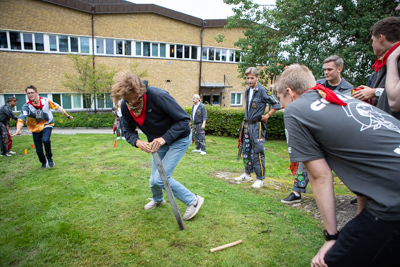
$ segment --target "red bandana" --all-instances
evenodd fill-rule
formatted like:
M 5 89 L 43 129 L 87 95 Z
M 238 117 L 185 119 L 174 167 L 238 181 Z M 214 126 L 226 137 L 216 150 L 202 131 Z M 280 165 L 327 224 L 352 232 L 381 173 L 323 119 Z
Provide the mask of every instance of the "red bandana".
M 315 84 L 317 85 L 313 87 L 304 92 L 304 93 L 310 90 L 318 90 L 320 96 L 326 100 L 331 103 L 337 104 L 342 106 L 346 106 L 348 104 L 339 99 L 339 98 L 332 90 L 325 87 L 320 84 Z
M 42 110 L 43 106 L 42 102 L 41 101 L 42 97 L 39 97 L 39 105 L 38 106 L 33 104 L 33 101 L 32 103 L 30 99 L 27 103 L 30 104 L 37 109 L 38 109 Z
M 143 108 L 141 112 L 138 116 L 135 115 L 129 107 L 127 102 L 127 107 L 130 113 L 133 118 L 139 125 L 140 126 L 142 126 L 144 122 L 146 113 L 146 110 L 147 96 L 145 93 L 143 96 Z
M 398 42 L 393 45 L 392 46 L 383 56 L 378 57 L 374 64 L 373 63 L 372 68 L 375 68 L 375 72 L 376 72 L 385 65 L 387 60 L 389 56 L 400 44 L 400 42 Z

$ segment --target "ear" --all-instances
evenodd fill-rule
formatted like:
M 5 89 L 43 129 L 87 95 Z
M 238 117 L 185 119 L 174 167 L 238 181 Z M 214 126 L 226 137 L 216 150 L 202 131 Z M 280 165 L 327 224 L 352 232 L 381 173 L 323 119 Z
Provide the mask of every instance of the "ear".
M 386 36 L 382 34 L 379 34 L 378 39 L 379 42 L 382 43 L 385 41 L 386 41 Z
M 291 88 L 287 88 L 285 89 L 286 93 L 290 95 L 292 101 L 296 100 L 297 99 L 297 95 L 294 90 L 291 89 Z
M 340 66 L 337 68 L 339 72 L 342 72 L 343 68 L 344 67 Z

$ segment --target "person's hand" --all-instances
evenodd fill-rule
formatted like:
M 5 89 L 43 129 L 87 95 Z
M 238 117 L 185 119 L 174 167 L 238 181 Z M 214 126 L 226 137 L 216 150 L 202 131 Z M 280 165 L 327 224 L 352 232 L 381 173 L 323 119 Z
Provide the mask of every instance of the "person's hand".
M 73 120 L 73 116 L 71 116 L 67 117 L 68 120 L 72 121 Z
M 151 151 L 150 144 L 148 142 L 140 141 L 142 140 L 137 140 L 136 142 L 136 146 L 142 150 L 143 151 L 147 153 L 151 153 Z
M 376 89 L 372 88 L 369 87 L 364 85 L 360 85 L 359 88 L 362 88 L 362 90 L 358 90 L 354 92 L 351 96 L 357 99 L 362 100 L 367 100 L 372 98 L 375 97 L 375 93 Z
M 316 256 L 312 259 L 311 266 L 312 267 L 327 267 L 329 266 L 325 263 L 324 258 L 326 254 L 332 247 L 335 244 L 336 240 L 332 240 L 330 241 L 326 241 L 322 247 L 321 247 Z
M 261 116 L 261 120 L 265 123 L 267 123 L 268 120 L 270 116 L 267 114 Z
M 204 130 L 205 128 L 205 123 L 203 123 L 201 129 Z
M 161 137 L 160 137 L 155 139 L 150 143 L 149 144 L 151 149 L 151 153 L 158 151 L 159 148 L 167 142 Z

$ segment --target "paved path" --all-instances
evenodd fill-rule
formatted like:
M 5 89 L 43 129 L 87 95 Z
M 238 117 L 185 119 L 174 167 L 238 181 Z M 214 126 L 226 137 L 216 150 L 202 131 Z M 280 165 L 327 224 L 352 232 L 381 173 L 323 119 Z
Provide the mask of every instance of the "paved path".
M 113 134 L 113 129 L 111 128 L 89 128 L 81 127 L 71 128 L 57 127 L 53 127 L 52 134 L 64 134 L 68 135 L 79 134 Z M 30 135 L 31 133 L 28 129 L 27 127 L 23 127 L 21 131 L 22 136 L 23 135 Z M 14 134 L 15 132 L 15 127 L 11 127 L 10 130 L 10 134 Z

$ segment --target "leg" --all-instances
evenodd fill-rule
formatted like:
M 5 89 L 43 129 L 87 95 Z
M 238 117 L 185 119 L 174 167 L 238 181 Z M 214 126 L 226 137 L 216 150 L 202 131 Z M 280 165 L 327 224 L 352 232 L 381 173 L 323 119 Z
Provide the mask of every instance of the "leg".
M 44 155 L 43 149 L 42 138 L 43 132 L 35 133 L 32 132 L 33 139 L 35 146 L 36 152 L 41 163 L 46 165 L 46 158 Z
M 368 210 L 364 209 L 363 211 L 347 224 L 341 231 L 338 239 L 332 248 L 328 252 L 325 257 L 325 262 L 330 267 L 341 266 L 400 266 L 400 259 L 397 254 L 400 250 L 400 221 L 384 221 L 372 215 Z
M 1 150 L 1 155 L 6 155 L 8 151 L 8 137 L 6 127 L 4 124 L 0 122 L 0 126 Z
M 306 168 L 302 162 L 300 162 L 298 168 L 296 172 L 296 175 L 294 179 L 293 191 L 296 192 L 300 193 L 304 193 L 306 192 L 306 188 L 308 184 L 309 180 Z
M 10 132 L 9 133 L 9 128 L 7 125 L 6 129 L 7 128 L 8 144 L 7 150 L 9 153 L 12 147 L 12 143 L 13 143 Z M 13 153 L 15 154 L 14 151 Z
M 184 203 L 188 205 L 192 204 L 196 199 L 194 194 L 181 184 L 177 181 L 172 178 L 171 177 L 178 163 L 186 151 L 189 146 L 191 139 L 191 134 L 188 137 L 180 139 L 176 141 L 169 145 L 165 145 L 160 148 L 158 152 L 162 161 L 163 166 L 167 175 L 171 188 L 175 197 Z M 153 200 L 156 202 L 162 202 L 164 198 L 162 188 L 163 190 L 163 184 L 161 178 L 159 174 L 156 166 L 153 159 L 152 164 L 152 170 L 150 180 L 150 187 L 153 194 Z
M 198 124 L 194 125 L 195 129 L 195 133 L 194 137 L 196 146 L 195 145 L 196 150 L 201 150 L 202 146 L 201 148 L 201 124 Z
M 257 179 L 261 180 L 265 179 L 265 156 L 264 152 L 265 134 L 265 130 L 261 122 L 258 123 L 252 124 L 250 128 L 250 141 L 252 148 L 253 152 L 252 156 L 253 166 L 255 172 L 257 176 Z
M 45 150 L 47 159 L 50 160 L 52 159 L 51 143 L 50 139 L 52 131 L 52 127 L 45 127 L 42 132 L 43 133 L 42 137 L 42 141 L 44 145 Z
M 248 123 L 245 123 L 243 127 L 243 160 L 245 168 L 245 173 L 249 174 L 253 172 L 254 172 L 252 158 L 252 146 L 251 148 L 249 125 Z

